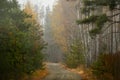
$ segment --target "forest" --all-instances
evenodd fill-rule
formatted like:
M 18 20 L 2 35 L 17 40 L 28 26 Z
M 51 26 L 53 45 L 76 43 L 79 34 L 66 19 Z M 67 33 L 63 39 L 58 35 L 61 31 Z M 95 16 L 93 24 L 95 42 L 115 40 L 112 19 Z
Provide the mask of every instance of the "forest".
M 0 0 L 0 80 L 116 80 L 120 80 L 120 0 L 58 0 L 56 4 L 53 7 L 53 11 L 48 5 L 47 7 L 43 6 L 43 10 L 39 7 L 35 8 L 38 10 L 34 10 L 32 5 L 29 0 L 25 4 L 23 9 L 21 9 L 20 5 L 17 0 Z M 71 70 L 75 70 L 79 74 L 75 74 Z M 37 74 L 37 78 L 32 78 L 33 74 L 36 77 Z M 74 76 L 73 79 L 69 77 L 70 75 Z M 36 12 L 40 9 L 40 13 Z M 44 23 L 41 24 L 42 19 Z M 58 67 L 62 65 L 64 67 Z M 40 18 L 41 22 L 38 20 Z M 69 75 L 67 78 L 67 73 Z M 27 76 L 27 78 L 23 78 Z
M 25 9 L 23 10 L 21 10 L 16 0 L 0 0 L 0 80 L 17 80 L 21 78 L 24 74 L 30 74 L 36 70 L 37 69 L 42 69 L 43 67 L 43 57 L 42 50 L 45 46 L 44 40 L 43 40 L 42 36 L 43 34 L 41 25 L 36 21 L 36 15 L 37 15 L 32 9 L 29 4 L 26 4 Z
M 97 80 L 120 80 L 120 76 L 119 78 L 120 72 L 120 51 L 119 53 L 120 47 L 120 21 L 120 1 L 118 0 L 60 0 L 54 9 L 54 10 L 51 15 L 50 13 L 51 21 L 51 28 L 53 32 L 54 35 L 53 35 L 56 41 L 60 46 L 64 54 L 64 61 L 63 61 L 67 67 L 71 68 L 75 68 L 81 66 L 92 69 L 91 71 L 97 78 Z M 91 79 L 86 79 L 89 80 Z

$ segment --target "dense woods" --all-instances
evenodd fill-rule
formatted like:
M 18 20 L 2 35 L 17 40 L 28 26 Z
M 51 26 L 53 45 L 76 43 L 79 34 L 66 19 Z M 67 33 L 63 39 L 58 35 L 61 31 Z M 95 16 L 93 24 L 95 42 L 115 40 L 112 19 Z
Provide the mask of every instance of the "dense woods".
M 120 78 L 118 75 L 120 75 L 120 69 L 119 71 L 120 63 L 119 52 L 120 48 L 119 50 L 120 43 L 119 40 L 120 38 L 119 33 L 120 35 L 119 30 L 120 20 L 119 16 L 120 16 L 119 10 L 120 2 L 119 0 L 109 0 L 111 1 L 106 0 L 102 1 L 92 0 L 82 0 L 79 2 L 79 6 L 81 9 L 81 13 L 80 15 L 81 19 L 76 21 L 78 24 L 82 24 L 80 25 L 87 28 L 88 35 L 90 36 L 90 37 L 86 43 L 88 44 L 87 49 L 90 49 L 91 49 L 87 51 L 87 54 L 91 56 L 92 57 L 86 57 L 88 58 L 90 62 L 87 62 L 87 66 L 88 65 L 95 62 L 93 69 L 94 70 L 96 70 L 96 74 L 99 73 L 101 73 L 99 76 L 101 80 L 101 78 L 103 79 L 102 80 L 106 79 L 113 80 L 119 80 Z M 92 44 L 91 46 L 89 42 L 92 42 L 94 40 L 96 41 L 93 44 L 95 45 L 94 49 L 92 49 Z M 95 50 L 95 52 L 92 52 L 91 50 Z M 98 57 L 101 56 L 102 54 L 102 57 Z M 101 76 L 103 76 L 104 77 L 100 77 Z M 88 47 L 90 46 L 91 48 Z M 111 76 L 112 78 L 109 77 Z
M 49 65 L 54 67 L 58 65 L 57 62 L 63 63 L 66 67 L 73 68 L 77 68 L 82 66 L 85 68 L 90 70 L 97 80 L 120 80 L 120 0 L 58 0 L 56 5 L 54 5 L 53 10 L 48 6 L 42 5 L 43 11 L 39 12 L 44 14 L 37 14 L 32 5 L 28 2 L 25 4 L 24 9 L 21 9 L 16 0 L 0 0 L 0 80 L 16 80 L 21 79 L 25 74 L 30 75 L 36 71 L 34 70 L 40 70 L 44 69 L 43 62 L 47 61 L 48 62 L 55 62 Z M 41 21 L 43 25 L 40 24 L 39 17 L 42 17 L 42 21 Z M 45 40 L 46 41 L 48 45 L 45 44 Z M 47 49 L 43 49 L 46 47 L 47 45 Z M 38 9 L 38 7 L 35 8 Z
M 56 5 L 54 9 L 52 15 L 51 13 L 52 31 L 53 33 L 56 41 L 60 46 L 62 49 L 64 53 L 64 61 L 67 66 L 71 68 L 73 68 L 77 67 L 81 65 L 85 65 L 85 67 L 94 69 L 93 70 L 93 72 L 96 76 L 97 74 L 98 79 L 103 80 L 118 80 L 120 79 L 119 74 L 120 76 L 120 68 L 119 70 L 120 64 L 120 56 L 119 58 L 120 52 L 119 54 L 120 46 L 120 35 L 119 31 L 120 21 L 120 1 L 118 0 L 60 0 L 59 2 L 58 0 L 58 5 Z
M 66 64 L 76 66 L 72 64 L 72 63 L 75 63 L 77 66 L 79 61 L 81 60 L 78 60 L 80 59 L 79 57 L 80 54 L 82 57 L 83 53 L 82 55 L 83 52 L 82 51 L 80 52 L 79 53 L 80 49 L 83 49 L 83 46 L 79 45 L 82 44 L 79 40 L 80 40 L 80 36 L 79 27 L 77 27 L 76 20 L 77 18 L 75 10 L 76 11 L 74 4 L 75 6 L 75 2 L 69 2 L 65 0 L 61 0 L 57 2 L 59 3 L 58 4 L 54 6 L 53 12 L 50 14 L 51 26 L 51 30 L 53 34 L 53 36 L 55 40 L 55 41 L 60 47 L 63 53 L 64 53 L 62 58 L 63 60 L 63 62 L 64 60 Z M 72 60 L 70 59 L 73 59 L 72 56 L 77 57 L 79 58 L 73 61 L 72 62 L 71 64 L 71 62 L 68 62 Z M 77 48 L 79 48 L 74 51 L 75 46 L 76 47 L 77 44 Z M 68 56 L 69 54 L 69 58 L 65 58 L 68 57 L 67 54 Z M 78 42 L 79 44 L 76 43 Z M 76 52 L 77 50 L 77 54 Z
M 42 38 L 43 32 L 42 34 L 42 29 L 41 25 L 37 22 L 36 15 L 34 14 L 36 14 L 32 9 L 32 8 L 29 3 L 27 4 L 24 10 L 21 10 L 16 0 L 0 0 L 0 80 L 16 80 L 20 79 L 22 75 L 26 74 L 30 74 L 34 72 L 37 69 L 42 69 L 43 67 L 43 57 L 42 50 L 44 47 L 44 42 Z

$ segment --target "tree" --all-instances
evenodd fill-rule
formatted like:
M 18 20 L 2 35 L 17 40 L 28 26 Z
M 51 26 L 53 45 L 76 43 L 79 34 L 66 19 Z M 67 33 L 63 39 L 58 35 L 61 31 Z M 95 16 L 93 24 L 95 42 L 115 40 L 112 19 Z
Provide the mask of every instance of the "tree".
M 20 78 L 23 74 L 35 72 L 34 71 L 39 68 L 41 69 L 43 66 L 42 67 L 43 56 L 41 52 L 44 47 L 44 43 L 42 37 L 42 32 L 38 33 L 39 31 L 38 27 L 39 27 L 36 20 L 31 23 L 32 22 L 27 22 L 26 19 L 32 19 L 30 15 L 26 14 L 24 11 L 20 10 L 19 5 L 18 5 L 16 0 L 3 0 L 5 1 L 0 0 L 0 20 L 0 56 L 0 79 L 3 80 L 16 80 L 20 79 Z M 33 33 L 30 33 L 34 30 L 35 33 L 35 29 L 36 30 L 36 34 L 32 35 Z
M 54 38 L 57 44 L 60 45 L 62 50 L 65 51 L 66 49 L 66 43 L 65 36 L 62 35 L 66 32 L 65 31 L 64 26 L 62 22 L 63 19 L 62 15 L 62 11 L 61 4 L 59 3 L 56 5 L 55 6 L 52 13 L 50 14 L 51 22 L 51 27 Z
M 80 65 L 80 61 L 81 59 L 79 61 L 77 57 L 76 59 L 76 56 L 79 56 L 79 58 L 82 57 L 78 55 L 82 55 L 80 54 L 85 51 L 83 49 L 80 50 L 82 50 L 83 51 L 79 51 L 80 49 L 79 49 L 81 46 L 84 47 L 81 45 L 79 43 L 81 43 L 82 44 L 80 40 L 81 39 L 81 35 L 80 32 L 81 34 L 79 27 L 78 28 L 75 22 L 75 21 L 77 18 L 75 12 L 75 5 L 74 7 L 75 1 L 69 1 L 69 2 L 65 0 L 60 0 L 56 6 L 55 4 L 53 11 L 50 16 L 51 18 L 51 27 L 55 40 L 60 47 L 63 51 L 64 55 L 63 53 L 64 57 L 64 61 L 69 67 L 72 66 L 70 67 L 75 66 L 75 67 L 79 65 Z M 71 52 L 72 49 L 75 52 Z M 74 55 L 75 53 L 75 57 L 74 57 L 71 56 Z M 79 62 L 73 62 L 77 60 Z M 79 45 L 76 44 L 78 43 L 79 44 Z M 72 46 L 73 45 L 75 46 Z
M 120 18 L 120 1 L 118 0 L 82 0 L 81 5 L 84 5 L 80 7 L 81 13 L 82 14 L 84 13 L 83 17 L 84 16 L 81 20 L 77 20 L 77 23 L 80 24 L 85 25 L 89 25 L 88 27 L 90 28 L 89 31 L 90 36 L 92 41 L 96 41 L 94 43 L 98 42 L 96 43 L 99 45 L 95 47 L 98 47 L 94 49 L 99 50 L 97 53 L 98 54 L 95 58 L 97 59 L 92 62 L 95 62 L 95 64 L 93 68 L 93 71 L 97 72 L 97 74 L 102 75 L 98 77 L 101 77 L 103 79 L 115 80 L 119 79 L 118 75 L 120 70 L 115 67 L 119 67 L 119 62 L 116 62 L 120 60 L 114 60 L 119 58 L 116 57 L 119 57 L 118 53 L 120 44 L 119 43 L 120 35 L 119 31 L 120 31 L 119 27 L 120 21 L 119 16 Z M 107 53 L 113 53 L 111 54 L 105 54 Z M 88 14 L 90 16 L 85 16 Z M 101 53 L 103 55 L 101 58 Z M 92 44 L 91 47 L 93 47 Z M 95 56 L 93 55 L 92 55 L 93 57 Z M 104 74 L 104 75 L 101 74 L 105 73 Z M 86 27 L 88 26 L 83 26 Z M 93 52 L 92 54 L 94 54 Z M 98 57 L 99 55 L 100 57 Z M 87 58 L 89 58 L 88 56 Z M 114 64 L 114 68 L 113 66 Z M 109 69 L 108 67 L 109 65 Z M 118 69 L 118 73 L 117 71 Z M 110 77 L 111 76 L 113 77 Z
M 25 10 L 24 8 L 24 12 L 28 14 L 29 15 L 31 15 L 31 18 L 29 18 L 25 19 L 25 22 L 31 24 L 29 29 L 28 33 L 27 37 L 28 35 L 28 39 L 29 43 L 27 44 L 30 44 L 29 56 L 33 57 L 31 58 L 33 59 L 29 59 L 29 62 L 33 62 L 31 65 L 31 66 L 33 69 L 33 71 L 40 68 L 40 69 L 43 68 L 43 56 L 42 51 L 45 46 L 45 43 L 42 37 L 43 35 L 42 27 L 37 21 L 37 15 L 34 11 L 32 7 L 31 8 L 29 1 L 26 5 Z
M 79 66 L 84 64 L 85 63 L 85 59 L 83 47 L 82 42 L 78 41 L 80 40 L 75 40 L 73 44 L 72 42 L 70 49 L 71 49 L 69 54 L 68 52 L 65 56 L 65 63 L 66 63 L 68 67 L 73 68 L 75 68 Z
M 92 38 L 94 37 L 94 39 L 96 35 L 100 35 L 100 33 L 102 37 L 105 38 L 110 35 L 112 35 L 108 38 L 111 40 L 107 42 L 110 42 L 111 47 L 110 48 L 108 44 L 106 44 L 109 48 L 109 52 L 111 52 L 111 53 L 116 51 L 118 50 L 118 46 L 117 44 L 119 39 L 117 38 L 117 34 L 120 34 L 118 33 L 117 33 L 119 29 L 118 30 L 118 26 L 120 22 L 118 18 L 120 14 L 119 12 L 119 8 L 120 2 L 119 0 L 109 0 L 111 1 L 105 0 L 100 0 L 102 1 L 94 0 L 83 0 L 83 5 L 84 5 L 82 9 L 82 12 L 86 14 L 87 13 L 91 14 L 90 15 L 89 17 L 85 18 L 82 20 L 78 20 L 77 23 L 80 24 L 88 24 L 92 23 L 95 24 L 95 27 L 91 30 L 89 32 Z M 93 10 L 95 14 L 92 14 Z M 115 37 L 115 42 L 114 40 Z

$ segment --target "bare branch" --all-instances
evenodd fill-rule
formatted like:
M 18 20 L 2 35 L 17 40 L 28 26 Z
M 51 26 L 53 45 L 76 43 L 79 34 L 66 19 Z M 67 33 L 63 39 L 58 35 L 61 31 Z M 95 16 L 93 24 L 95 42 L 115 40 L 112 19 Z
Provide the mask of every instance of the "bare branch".
M 115 14 L 107 17 L 114 17 L 120 15 L 120 13 Z

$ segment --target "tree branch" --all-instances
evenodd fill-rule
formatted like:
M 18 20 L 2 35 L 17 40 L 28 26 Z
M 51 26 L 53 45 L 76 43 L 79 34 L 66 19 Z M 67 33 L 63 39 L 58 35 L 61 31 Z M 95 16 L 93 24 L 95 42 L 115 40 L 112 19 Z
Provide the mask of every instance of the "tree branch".
M 105 29 L 100 32 L 102 33 L 108 29 L 110 27 L 112 27 L 110 26 L 116 23 L 110 23 Z
M 115 14 L 107 17 L 113 17 L 119 15 L 120 15 L 120 13 Z
M 109 20 L 109 22 L 116 23 L 120 23 L 120 21 L 117 21 Z
M 120 10 L 120 8 L 115 8 L 115 10 Z

